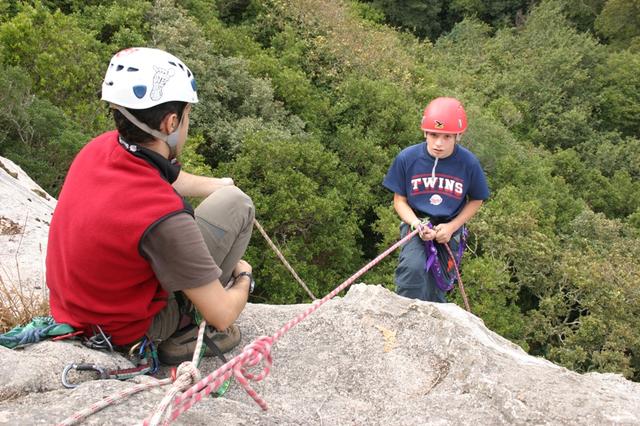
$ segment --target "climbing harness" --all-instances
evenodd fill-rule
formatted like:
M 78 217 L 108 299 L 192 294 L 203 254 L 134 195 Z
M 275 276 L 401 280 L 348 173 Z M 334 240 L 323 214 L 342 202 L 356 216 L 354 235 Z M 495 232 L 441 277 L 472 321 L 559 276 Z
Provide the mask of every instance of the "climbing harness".
M 438 243 L 432 240 L 423 241 L 427 258 L 425 264 L 424 270 L 431 273 L 434 278 L 436 284 L 441 290 L 446 292 L 452 290 L 455 282 L 458 277 L 452 273 L 454 266 L 459 267 L 466 245 L 467 231 L 464 225 L 460 231 L 460 239 L 456 256 L 450 256 L 445 250 L 444 246 L 450 249 L 447 243 L 443 244 Z M 433 230 L 433 225 L 428 221 L 425 226 Z M 444 269 L 442 265 L 448 265 Z
M 443 291 L 451 291 L 454 287 L 456 279 L 459 285 L 461 295 L 467 311 L 471 312 L 468 300 L 460 274 L 459 268 L 466 245 L 466 241 L 469 233 L 464 225 L 460 231 L 460 239 L 456 253 L 453 253 L 448 243 L 441 244 L 433 241 L 434 240 L 423 241 L 427 258 L 425 262 L 425 271 L 433 275 L 436 285 Z M 417 226 L 426 226 L 433 230 L 433 225 L 429 222 Z M 451 274 L 453 268 L 455 271 L 455 275 Z M 446 265 L 446 269 L 441 266 Z
M 100 350 L 107 350 L 110 352 L 114 352 L 114 348 L 111 342 L 111 336 L 106 334 L 99 325 L 92 326 L 93 332 L 93 336 L 86 338 L 82 341 L 83 345 L 91 349 Z
M 471 311 L 467 296 L 464 287 L 464 285 L 461 278 L 458 266 L 458 264 L 454 263 L 455 268 L 460 290 L 461 296 L 462 296 L 465 307 L 466 310 L 471 313 Z M 451 258 L 453 258 L 453 254 L 449 246 L 445 245 L 446 248 Z

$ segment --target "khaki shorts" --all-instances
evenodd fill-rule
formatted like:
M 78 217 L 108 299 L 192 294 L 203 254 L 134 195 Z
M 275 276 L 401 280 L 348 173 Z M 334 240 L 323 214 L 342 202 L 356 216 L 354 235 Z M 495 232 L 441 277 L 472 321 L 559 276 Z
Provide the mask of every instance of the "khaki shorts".
M 243 192 L 235 186 L 221 188 L 210 195 L 195 209 L 196 222 L 207 246 L 215 262 L 222 270 L 221 283 L 226 283 L 231 277 L 236 264 L 242 259 L 250 240 L 252 232 L 255 210 L 252 200 Z M 155 342 L 165 341 L 179 329 L 183 327 L 190 317 L 193 306 L 182 292 L 170 294 L 167 306 L 155 316 L 147 334 L 150 339 Z

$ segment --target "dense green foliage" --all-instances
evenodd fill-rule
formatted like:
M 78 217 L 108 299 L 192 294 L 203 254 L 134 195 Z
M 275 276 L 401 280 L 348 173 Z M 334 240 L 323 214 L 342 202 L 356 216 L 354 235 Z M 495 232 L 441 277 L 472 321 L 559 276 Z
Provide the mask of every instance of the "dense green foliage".
M 55 196 L 74 153 L 92 136 L 112 126 L 107 109 L 96 97 L 109 56 L 121 48 L 137 45 L 162 47 L 182 58 L 196 73 L 201 101 L 193 110 L 189 144 L 182 159 L 187 170 L 233 178 L 255 201 L 258 219 L 315 295 L 324 295 L 398 238 L 398 219 L 380 182 L 395 155 L 403 148 L 420 140 L 419 122 L 422 109 L 434 96 L 447 95 L 463 99 L 471 125 L 462 142 L 478 155 L 489 177 L 492 197 L 470 223 L 471 238 L 462 273 L 473 311 L 491 328 L 530 351 L 578 371 L 612 371 L 640 381 L 640 153 L 640 44 L 638 0 L 436 1 L 219 0 L 214 2 L 202 0 L 12 1 L 0 5 L 0 153 L 11 158 Z M 259 282 L 255 302 L 295 303 L 309 300 L 257 233 L 246 254 Z M 366 275 L 363 280 L 393 288 L 394 255 Z

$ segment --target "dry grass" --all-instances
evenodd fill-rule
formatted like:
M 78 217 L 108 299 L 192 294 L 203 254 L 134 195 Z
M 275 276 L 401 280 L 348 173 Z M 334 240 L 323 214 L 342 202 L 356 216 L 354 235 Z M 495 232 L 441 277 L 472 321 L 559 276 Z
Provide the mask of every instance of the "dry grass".
M 34 289 L 25 290 L 19 281 L 19 284 L 6 283 L 0 274 L 0 333 L 5 333 L 17 325 L 28 323 L 34 316 L 44 316 L 49 315 L 49 306 L 48 301 L 41 296 L 41 292 Z
M 0 333 L 4 333 L 16 326 L 30 322 L 33 317 L 49 315 L 49 307 L 47 298 L 42 290 L 47 286 L 42 282 L 39 286 L 27 285 L 21 277 L 18 257 L 29 215 L 27 214 L 24 223 L 21 225 L 4 216 L 0 216 L 0 235 L 19 236 L 19 240 L 14 259 L 15 265 L 15 273 L 11 272 L 0 263 Z M 10 278 L 16 274 L 15 278 Z

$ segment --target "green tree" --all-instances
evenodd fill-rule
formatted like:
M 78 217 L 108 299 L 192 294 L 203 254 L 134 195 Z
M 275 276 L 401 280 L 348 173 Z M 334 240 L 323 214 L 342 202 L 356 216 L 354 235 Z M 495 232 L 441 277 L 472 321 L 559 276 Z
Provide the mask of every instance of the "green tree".
M 218 163 L 232 160 L 240 149 L 246 136 L 264 130 L 274 131 L 285 136 L 303 134 L 303 124 L 298 117 L 290 114 L 274 99 L 273 89 L 269 81 L 251 76 L 247 61 L 240 58 L 226 58 L 216 55 L 214 47 L 196 20 L 190 17 L 186 11 L 167 0 L 157 0 L 149 16 L 151 25 L 150 30 L 153 35 L 151 43 L 159 48 L 170 51 L 188 63 L 196 78 L 198 85 L 199 102 L 193 111 L 192 118 L 193 133 L 202 135 L 206 142 L 200 145 L 199 153 L 203 155 L 210 166 L 215 167 Z
M 338 158 L 324 149 L 320 143 L 312 139 L 292 138 L 287 140 L 261 132 L 249 136 L 236 160 L 230 163 L 221 164 L 216 171 L 219 175 L 232 176 L 238 186 L 246 191 L 252 198 L 256 206 L 257 218 L 288 260 L 316 295 L 325 294 L 338 285 L 362 259 L 357 242 L 360 236 L 359 219 L 349 207 L 349 199 L 354 192 L 366 191 L 365 187 L 357 184 L 357 179 L 342 167 Z M 254 269 L 256 277 L 261 284 L 255 298 L 275 303 L 288 303 L 299 302 L 306 299 L 306 295 L 264 242 L 257 237 L 252 240 L 247 256 Z
M 640 277 L 640 269 L 635 261 L 640 254 L 640 244 L 637 237 L 619 222 L 606 219 L 602 216 L 586 211 L 576 218 L 563 244 L 565 248 L 557 269 L 556 280 L 561 286 L 566 315 L 560 316 L 545 314 L 546 321 L 555 331 L 555 338 L 549 340 L 550 349 L 548 355 L 551 359 L 578 371 L 619 372 L 637 381 L 640 377 L 639 364 L 640 335 L 636 332 L 639 325 L 639 308 L 636 299 Z M 537 327 L 535 320 L 531 325 Z
M 545 1 L 534 8 L 521 28 L 499 30 L 494 37 L 490 37 L 490 28 L 472 19 L 468 19 L 457 25 L 450 34 L 438 40 L 433 50 L 427 52 L 426 59 L 438 83 L 445 87 L 455 86 L 462 93 L 476 93 L 478 101 L 489 105 L 499 119 L 519 138 L 523 138 L 548 148 L 571 147 L 590 136 L 594 129 L 594 111 L 599 105 L 600 82 L 594 78 L 596 66 L 603 61 L 603 51 L 594 38 L 588 35 L 578 33 L 567 21 L 559 4 L 553 1 Z M 456 72 L 451 72 L 451 64 L 456 64 Z
M 511 275 L 508 263 L 503 260 L 487 257 L 472 257 L 472 253 L 467 252 L 463 260 L 461 277 L 470 302 L 472 312 L 483 319 L 487 327 L 526 349 L 527 345 L 525 338 L 525 317 L 521 312 L 518 303 L 519 286 L 516 282 L 511 281 Z M 458 288 L 454 292 L 454 300 L 460 306 L 464 306 Z
M 421 0 L 402 1 L 390 0 L 371 0 L 372 5 L 382 11 L 386 17 L 387 21 L 390 25 L 407 29 L 422 38 L 436 39 L 444 32 L 448 31 L 453 25 L 458 15 L 450 16 L 447 7 L 447 2 L 443 1 L 426 2 Z
M 586 32 L 595 33 L 595 21 L 607 2 L 607 0 L 567 0 L 563 2 L 563 10 L 566 15 L 576 26 L 579 31 Z
M 515 24 L 521 24 L 528 11 L 528 7 L 533 3 L 531 1 L 521 0 L 482 1 L 477 0 L 452 0 L 451 10 L 463 16 L 474 16 L 479 18 L 484 22 L 488 23 L 493 27 L 513 26 Z
M 100 2 L 95 5 L 86 5 L 82 11 L 75 14 L 82 26 L 94 34 L 98 41 L 107 46 L 110 53 L 114 53 L 125 48 L 136 46 L 146 46 L 150 35 L 150 26 L 148 20 L 148 16 L 153 6 L 150 1 L 142 0 L 129 1 L 117 0 L 108 3 Z
M 630 136 L 640 136 L 640 72 L 640 51 L 633 53 L 628 50 L 609 54 L 605 62 L 598 66 L 596 73 L 597 77 L 601 82 L 602 89 L 600 93 L 599 113 L 600 129 L 607 131 L 616 130 Z
M 636 180 L 640 179 L 640 141 L 632 137 L 624 137 L 618 133 L 610 132 L 600 132 L 592 138 L 586 140 L 576 148 L 580 155 L 580 159 L 590 167 L 596 168 L 604 176 L 611 177 L 617 171 L 626 171 L 632 178 Z
M 36 94 L 61 108 L 75 120 L 87 129 L 99 129 L 104 127 L 104 111 L 95 95 L 99 91 L 106 63 L 106 53 L 92 35 L 81 28 L 76 17 L 64 15 L 61 11 L 50 12 L 38 2 L 35 7 L 21 5 L 21 11 L 16 16 L 0 25 L 0 61 L 6 65 L 17 66 L 29 71 Z
M 419 127 L 422 109 L 412 98 L 412 94 L 406 90 L 390 81 L 372 79 L 354 75 L 346 78 L 344 82 L 338 86 L 334 92 L 336 98 L 333 102 L 332 115 L 332 121 L 336 127 L 347 126 L 357 129 L 359 133 L 374 139 L 381 148 L 395 151 L 399 148 L 403 148 L 422 139 Z
M 595 21 L 595 26 L 598 33 L 606 39 L 613 46 L 622 49 L 629 47 L 637 51 L 640 47 L 640 0 L 607 0 L 607 1 L 602 11 Z
M 57 197 L 65 175 L 72 159 L 83 144 L 89 139 L 79 131 L 77 126 L 66 118 L 63 112 L 49 101 L 38 97 L 33 94 L 30 80 L 25 70 L 17 67 L 4 67 L 0 65 L 0 119 L 4 124 L 0 134 L 0 155 L 10 158 L 18 164 L 44 189 L 50 194 Z

